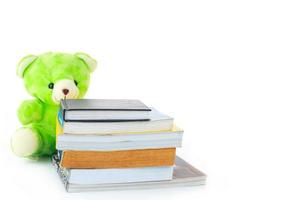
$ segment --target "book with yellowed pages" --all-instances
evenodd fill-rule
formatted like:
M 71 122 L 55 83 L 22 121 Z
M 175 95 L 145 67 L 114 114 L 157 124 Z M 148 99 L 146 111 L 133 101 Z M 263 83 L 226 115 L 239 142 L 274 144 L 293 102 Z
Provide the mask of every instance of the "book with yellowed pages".
M 165 148 L 180 147 L 182 142 L 183 130 L 175 126 L 173 126 L 170 130 L 162 131 L 150 131 L 146 130 L 142 132 L 131 132 L 127 133 L 125 132 L 110 134 L 73 134 L 65 133 L 63 128 L 59 122 L 57 122 L 56 131 L 57 134 L 56 147 L 59 150 L 67 150 L 90 151 L 115 151 L 135 149 L 150 149 Z
M 138 168 L 143 167 L 166 166 L 171 166 L 174 164 L 176 148 L 166 148 L 164 149 L 154 149 L 138 150 L 116 151 L 65 151 L 59 152 L 58 156 L 60 161 L 60 166 L 64 168 L 72 168 L 83 169 L 96 168 L 100 169 L 111 168 Z

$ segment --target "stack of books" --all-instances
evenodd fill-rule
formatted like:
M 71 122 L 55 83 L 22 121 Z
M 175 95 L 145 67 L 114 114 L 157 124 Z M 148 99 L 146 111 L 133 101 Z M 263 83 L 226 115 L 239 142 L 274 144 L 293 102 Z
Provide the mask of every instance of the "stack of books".
M 57 120 L 57 154 L 53 156 L 53 163 L 56 167 L 57 171 L 65 185 L 67 191 L 71 192 L 80 191 L 136 188 L 166 187 L 174 185 L 191 185 L 204 184 L 206 176 L 201 172 L 190 165 L 178 157 L 176 159 L 176 148 L 181 147 L 183 130 L 175 126 L 173 118 L 161 113 L 154 108 L 150 108 L 138 100 L 119 100 L 85 99 L 83 100 L 62 100 L 60 109 Z

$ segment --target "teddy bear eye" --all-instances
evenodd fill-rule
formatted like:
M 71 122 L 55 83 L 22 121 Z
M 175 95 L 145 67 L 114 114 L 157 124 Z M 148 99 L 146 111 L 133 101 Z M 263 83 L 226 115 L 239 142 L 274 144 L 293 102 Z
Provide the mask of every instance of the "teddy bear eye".
M 48 86 L 49 89 L 53 89 L 54 85 L 54 83 L 49 83 Z
M 78 83 L 75 79 L 74 81 L 74 82 L 77 87 Z

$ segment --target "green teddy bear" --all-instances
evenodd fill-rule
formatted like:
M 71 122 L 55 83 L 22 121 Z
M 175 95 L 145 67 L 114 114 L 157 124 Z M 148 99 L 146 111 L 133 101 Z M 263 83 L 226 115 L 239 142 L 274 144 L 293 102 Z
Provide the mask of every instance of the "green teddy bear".
M 65 53 L 58 53 L 50 52 L 38 56 L 30 55 L 23 58 L 18 65 L 17 70 L 17 74 L 24 79 L 25 89 L 36 99 L 23 101 L 18 110 L 18 118 L 24 127 L 17 130 L 12 137 L 11 142 L 12 149 L 15 154 L 22 157 L 35 157 L 51 155 L 55 152 L 55 144 L 56 138 L 55 134 L 56 118 L 59 108 L 60 99 L 70 99 L 83 98 L 88 88 L 90 79 L 90 73 L 94 71 L 97 65 L 96 61 L 88 55 L 84 53 L 69 54 Z

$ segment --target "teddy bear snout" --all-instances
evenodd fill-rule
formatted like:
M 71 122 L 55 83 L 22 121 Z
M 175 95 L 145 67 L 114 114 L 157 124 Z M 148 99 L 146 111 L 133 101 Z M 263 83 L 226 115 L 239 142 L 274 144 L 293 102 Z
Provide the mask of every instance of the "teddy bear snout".
M 68 89 L 64 89 L 62 90 L 64 95 L 66 95 L 70 92 L 69 91 Z
M 74 80 L 68 79 L 63 79 L 55 82 L 52 92 L 52 100 L 57 104 L 59 104 L 61 99 L 74 99 L 78 98 L 79 94 L 79 90 L 77 86 L 75 84 Z

